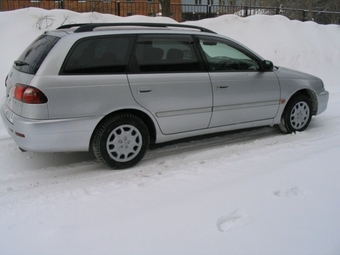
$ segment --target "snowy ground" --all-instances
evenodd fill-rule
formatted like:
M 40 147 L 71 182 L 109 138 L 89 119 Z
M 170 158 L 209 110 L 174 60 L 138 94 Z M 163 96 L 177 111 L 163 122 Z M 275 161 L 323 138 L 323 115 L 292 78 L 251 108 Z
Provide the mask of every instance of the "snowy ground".
M 329 107 L 325 113 L 313 119 L 308 131 L 285 136 L 275 129 L 267 127 L 223 134 L 158 146 L 149 151 L 144 160 L 136 167 L 123 171 L 110 171 L 100 164 L 88 153 L 22 153 L 8 136 L 0 123 L 0 254 L 191 254 L 312 255 L 336 255 L 340 254 L 340 85 L 340 27 L 333 25 L 323 26 L 308 22 L 290 21 L 283 17 L 255 16 L 244 19 L 231 15 L 191 23 L 206 27 L 239 40 L 276 64 L 301 70 L 321 77 L 330 93 Z M 0 80 L 4 81 L 11 64 L 31 41 L 46 29 L 52 29 L 65 22 L 146 21 L 175 22 L 164 18 L 131 17 L 123 18 L 95 13 L 81 14 L 61 10 L 47 11 L 32 8 L 11 12 L 0 12 L 1 55 L 0 66 Z M 5 94 L 4 85 L 0 92 L 1 99 Z M 41 24 L 37 23 L 40 18 L 48 16 Z

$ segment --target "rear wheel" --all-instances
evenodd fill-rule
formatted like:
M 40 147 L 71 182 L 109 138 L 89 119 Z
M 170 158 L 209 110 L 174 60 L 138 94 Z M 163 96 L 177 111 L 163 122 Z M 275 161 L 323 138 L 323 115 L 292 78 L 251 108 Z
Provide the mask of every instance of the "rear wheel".
M 103 162 L 112 169 L 122 169 L 131 167 L 139 162 L 144 156 L 148 148 L 150 141 L 148 129 L 142 120 L 135 116 L 130 114 L 121 114 L 110 117 L 103 122 L 96 130 L 93 137 L 93 144 L 92 142 L 93 151 L 98 160 Z
M 304 131 L 308 126 L 311 120 L 312 116 L 312 105 L 311 101 L 307 96 L 303 95 L 299 95 L 292 98 L 288 103 L 281 118 L 281 122 L 279 128 L 285 133 L 290 133 L 298 131 Z

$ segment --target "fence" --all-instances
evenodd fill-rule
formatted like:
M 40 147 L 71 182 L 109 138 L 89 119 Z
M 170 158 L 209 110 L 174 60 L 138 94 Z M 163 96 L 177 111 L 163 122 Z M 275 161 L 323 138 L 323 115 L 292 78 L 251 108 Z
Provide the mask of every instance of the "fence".
M 264 15 L 282 15 L 292 20 L 309 21 L 314 21 L 320 24 L 340 24 L 340 12 L 321 11 L 311 10 L 297 9 L 283 8 L 248 6 L 243 6 L 209 5 L 188 5 L 182 4 L 182 20 L 197 20 L 205 18 L 214 17 L 227 14 L 235 14 L 239 16 L 244 17 L 261 14 Z
M 305 21 L 312 20 L 320 24 L 340 24 L 340 12 L 314 11 L 299 9 L 280 8 L 266 7 L 218 5 L 202 5 L 186 4 L 172 3 L 170 6 L 170 17 L 180 22 L 191 20 L 197 20 L 211 17 L 215 17 L 226 14 L 234 14 L 243 17 L 260 14 L 267 15 L 283 15 L 290 19 Z M 0 0 L 0 11 L 14 10 L 19 8 L 36 7 L 47 9 L 67 9 L 78 12 L 93 12 L 108 13 L 120 16 L 142 15 L 151 16 L 157 16 L 162 15 L 162 10 L 160 4 L 151 0 L 144 2 L 136 2 L 132 0 L 124 1 L 101 0 L 103 1 L 61 0 L 57 1 L 53 0 Z

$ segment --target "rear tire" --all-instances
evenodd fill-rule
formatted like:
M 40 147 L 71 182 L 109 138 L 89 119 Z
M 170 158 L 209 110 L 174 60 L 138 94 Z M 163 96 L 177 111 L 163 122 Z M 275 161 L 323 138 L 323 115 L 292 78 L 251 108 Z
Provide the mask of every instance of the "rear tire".
M 279 125 L 280 130 L 285 133 L 291 133 L 299 131 L 303 131 L 309 126 L 312 116 L 312 102 L 307 96 L 303 95 L 297 95 L 290 100 L 286 106 L 281 118 L 281 122 Z
M 98 126 L 94 133 L 92 145 L 93 151 L 97 159 L 113 169 L 123 169 L 131 167 L 138 163 L 144 156 L 149 146 L 150 141 L 148 128 L 142 120 L 131 114 L 118 114 L 120 115 L 111 116 Z

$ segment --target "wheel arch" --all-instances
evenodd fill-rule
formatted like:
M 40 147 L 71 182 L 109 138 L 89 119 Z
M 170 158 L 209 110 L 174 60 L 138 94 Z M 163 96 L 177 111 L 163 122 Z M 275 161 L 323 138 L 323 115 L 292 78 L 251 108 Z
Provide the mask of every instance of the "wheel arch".
M 286 105 L 294 98 L 300 95 L 304 95 L 308 97 L 311 101 L 312 105 L 312 115 L 316 115 L 318 108 L 318 104 L 317 97 L 314 91 L 313 91 L 309 89 L 302 89 L 300 90 L 295 92 L 290 98 L 287 102 Z
M 315 94 L 311 90 L 305 89 L 301 89 L 293 94 L 287 102 L 280 118 L 280 122 L 278 125 L 279 129 L 284 133 L 291 133 L 299 131 L 304 131 L 308 127 L 313 115 L 315 115 L 317 111 L 317 99 Z M 308 104 L 308 109 L 303 105 L 301 106 L 302 100 L 306 104 Z M 299 107 L 297 111 L 295 111 L 295 106 Z M 294 113 L 292 112 L 294 108 Z
M 89 146 L 91 152 L 92 150 L 92 146 L 93 142 L 94 134 L 98 127 L 107 119 L 115 115 L 124 114 L 130 114 L 135 116 L 139 118 L 144 122 L 147 127 L 149 131 L 150 139 L 150 144 L 155 143 L 156 139 L 156 128 L 154 123 L 152 119 L 149 115 L 142 111 L 134 109 L 122 109 L 110 113 L 102 118 L 98 123 L 94 129 L 92 133 Z

